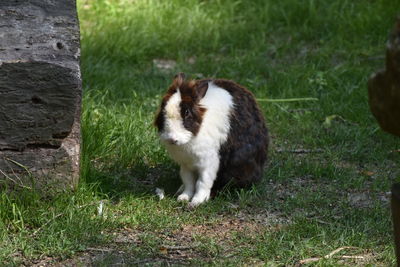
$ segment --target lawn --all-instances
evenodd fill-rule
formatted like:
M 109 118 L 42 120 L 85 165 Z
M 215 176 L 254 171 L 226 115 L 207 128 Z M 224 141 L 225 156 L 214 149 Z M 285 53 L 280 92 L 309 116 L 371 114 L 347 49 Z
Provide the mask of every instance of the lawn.
M 363 1 L 355 0 L 316 1 L 312 0 L 253 0 L 249 1 L 207 0 L 78 0 L 81 34 L 81 65 L 83 81 L 82 147 L 81 180 L 76 192 L 67 192 L 50 199 L 42 199 L 36 192 L 28 191 L 17 194 L 0 193 L 0 263 L 5 265 L 58 264 L 108 266 L 112 264 L 141 265 L 199 265 L 234 266 L 255 265 L 278 266 L 298 266 L 302 263 L 313 266 L 395 266 L 389 200 L 391 183 L 400 179 L 399 160 L 400 139 L 385 133 L 380 129 L 369 110 L 367 94 L 367 81 L 372 73 L 384 67 L 385 44 L 396 17 L 400 12 L 400 1 L 386 0 Z M 262 182 L 248 190 L 224 191 L 211 201 L 193 210 L 176 201 L 174 194 L 180 183 L 177 165 L 171 161 L 160 144 L 153 123 L 154 116 L 163 94 L 176 72 L 184 72 L 192 78 L 214 77 L 234 80 L 250 89 L 255 95 L 267 121 L 271 136 L 269 160 Z M 160 201 L 154 192 L 156 187 L 166 190 L 166 197 Z

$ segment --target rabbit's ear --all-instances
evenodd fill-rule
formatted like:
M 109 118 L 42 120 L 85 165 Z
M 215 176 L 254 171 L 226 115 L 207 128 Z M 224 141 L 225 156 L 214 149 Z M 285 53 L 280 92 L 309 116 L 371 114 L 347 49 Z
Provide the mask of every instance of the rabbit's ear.
M 201 82 L 203 83 L 199 83 L 197 87 L 198 101 L 199 101 L 206 95 L 208 88 L 209 85 L 208 82 Z
M 173 85 L 178 88 L 182 85 L 185 80 L 186 75 L 184 73 L 180 72 L 181 73 L 176 74 L 173 81 Z

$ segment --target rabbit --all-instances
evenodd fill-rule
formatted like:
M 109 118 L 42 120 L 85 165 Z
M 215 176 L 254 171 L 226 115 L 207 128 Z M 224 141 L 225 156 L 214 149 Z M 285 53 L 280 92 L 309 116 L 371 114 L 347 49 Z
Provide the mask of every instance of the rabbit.
M 269 134 L 262 114 L 252 93 L 242 86 L 230 80 L 220 79 L 185 80 L 185 73 L 179 73 L 175 77 L 162 100 L 154 122 L 160 138 L 173 160 L 180 165 L 180 174 L 183 184 L 183 192 L 177 197 L 177 201 L 190 201 L 189 205 L 194 207 L 208 200 L 211 194 L 215 194 L 229 183 L 241 187 L 246 187 L 261 180 L 265 162 L 266 164 L 269 139 Z

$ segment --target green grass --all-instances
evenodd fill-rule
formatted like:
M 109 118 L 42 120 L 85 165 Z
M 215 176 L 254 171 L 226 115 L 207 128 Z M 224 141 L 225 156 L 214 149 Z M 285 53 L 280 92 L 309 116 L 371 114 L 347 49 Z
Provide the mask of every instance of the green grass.
M 114 251 L 122 251 L 130 263 L 157 265 L 165 263 L 231 266 L 250 264 L 261 264 L 269 266 L 291 266 L 306 258 L 321 257 L 340 247 L 349 246 L 358 248 L 342 251 L 330 259 L 326 259 L 310 264 L 317 266 L 352 266 L 356 265 L 389 266 L 395 264 L 391 233 L 390 211 L 386 193 L 395 179 L 399 179 L 399 154 L 390 152 L 399 148 L 400 140 L 381 131 L 369 110 L 366 84 L 370 74 L 384 67 L 384 49 L 389 31 L 400 8 L 400 2 L 391 0 L 361 1 L 340 0 L 324 1 L 304 0 L 267 1 L 133 0 L 78 0 L 82 43 L 83 110 L 82 119 L 82 177 L 77 191 L 63 193 L 52 199 L 42 199 L 34 192 L 0 195 L 0 263 L 11 265 L 50 260 L 58 262 L 73 259 L 92 248 L 110 248 Z M 175 200 L 173 193 L 179 186 L 178 168 L 168 157 L 158 141 L 152 122 L 161 97 L 175 74 L 182 71 L 194 78 L 213 77 L 232 79 L 246 86 L 260 99 L 317 98 L 319 101 L 260 102 L 272 135 L 270 158 L 263 182 L 249 190 L 224 192 L 215 199 L 191 211 Z M 173 60 L 176 64 L 170 69 L 160 69 L 152 61 L 160 59 Z M 154 193 L 155 187 L 166 188 L 167 198 L 159 202 Z M 360 261 L 339 259 L 339 255 L 362 255 L 365 259 Z M 187 246 L 178 253 L 172 249 L 162 250 L 163 246 Z M 101 200 L 105 204 L 102 216 L 96 212 Z M 297 149 L 306 149 L 312 153 L 292 153 Z M 119 232 L 125 239 L 126 243 L 117 242 Z M 112 252 L 103 262 L 114 260 Z

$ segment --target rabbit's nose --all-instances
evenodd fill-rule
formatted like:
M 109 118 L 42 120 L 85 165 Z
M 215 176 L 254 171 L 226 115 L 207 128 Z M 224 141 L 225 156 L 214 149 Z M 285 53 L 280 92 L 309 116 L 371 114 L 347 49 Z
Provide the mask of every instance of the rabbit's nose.
M 173 138 L 170 138 L 166 140 L 167 143 L 173 145 L 177 144 L 178 141 L 177 140 Z

